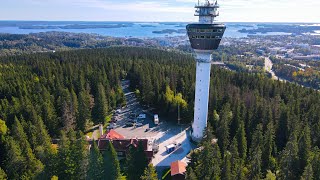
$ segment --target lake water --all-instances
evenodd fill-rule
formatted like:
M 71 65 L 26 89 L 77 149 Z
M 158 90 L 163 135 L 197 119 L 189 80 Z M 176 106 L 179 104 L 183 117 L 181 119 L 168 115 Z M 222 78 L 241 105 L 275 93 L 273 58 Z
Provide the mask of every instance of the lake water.
M 0 21 L 0 33 L 21 34 L 37 33 L 42 32 L 57 31 L 79 33 L 93 33 L 105 36 L 122 37 L 136 37 L 140 38 L 151 37 L 156 37 L 175 36 L 186 35 L 181 33 L 161 34 L 153 33 L 153 31 L 161 31 L 167 29 L 175 29 L 173 30 L 185 29 L 186 23 L 176 22 L 178 23 L 143 23 L 121 22 L 57 22 L 24 21 Z M 247 37 L 248 33 L 241 33 L 237 31 L 244 28 L 249 29 L 255 28 L 257 27 L 255 23 L 226 23 L 227 29 L 225 33 L 224 37 Z M 68 25 L 85 25 L 92 26 L 89 28 L 79 28 L 71 29 L 61 28 Z M 93 26 L 110 25 L 118 25 L 120 24 L 126 27 L 106 28 L 90 28 Z M 280 32 L 278 33 L 271 33 L 265 35 L 280 35 L 284 34 Z M 33 27 L 35 26 L 42 29 L 29 28 L 25 27 Z M 48 26 L 50 28 L 45 28 Z

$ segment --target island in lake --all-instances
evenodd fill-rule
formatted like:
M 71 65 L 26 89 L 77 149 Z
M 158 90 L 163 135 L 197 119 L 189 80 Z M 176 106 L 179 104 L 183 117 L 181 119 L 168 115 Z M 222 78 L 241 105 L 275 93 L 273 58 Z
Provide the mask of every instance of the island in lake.
M 185 34 L 186 33 L 186 29 L 177 29 L 179 30 L 171 29 L 163 29 L 165 30 L 154 31 L 151 33 L 160 34 L 174 34 L 172 33 Z

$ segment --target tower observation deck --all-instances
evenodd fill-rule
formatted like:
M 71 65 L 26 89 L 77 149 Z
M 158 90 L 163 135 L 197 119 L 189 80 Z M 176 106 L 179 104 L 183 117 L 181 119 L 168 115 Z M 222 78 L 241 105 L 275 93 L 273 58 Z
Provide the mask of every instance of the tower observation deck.
M 219 23 L 215 23 L 215 19 L 219 14 L 218 10 L 219 6 L 217 0 L 213 4 L 209 0 L 199 1 L 195 7 L 196 8 L 195 15 L 199 17 L 199 23 L 189 24 L 186 26 L 187 32 L 191 45 L 194 50 L 196 54 L 196 59 L 197 63 L 196 68 L 196 79 L 195 96 L 194 119 L 192 126 L 193 131 L 192 133 L 192 137 L 194 141 L 200 141 L 203 137 L 205 128 L 207 127 L 208 106 L 209 96 L 210 77 L 211 65 L 211 56 L 212 52 L 218 48 L 226 28 L 224 24 Z

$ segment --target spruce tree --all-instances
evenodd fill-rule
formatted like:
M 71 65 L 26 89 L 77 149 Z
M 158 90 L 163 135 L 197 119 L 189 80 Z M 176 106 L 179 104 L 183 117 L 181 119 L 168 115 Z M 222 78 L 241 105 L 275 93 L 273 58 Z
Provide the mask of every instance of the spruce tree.
M 199 156 L 198 165 L 195 170 L 196 170 L 197 176 L 200 179 L 219 179 L 221 174 L 220 166 L 221 164 L 221 156 L 219 148 L 220 147 L 216 144 L 212 145 L 210 140 L 209 142 L 205 142 L 203 146 L 203 150 L 201 151 Z
M 85 131 L 89 122 L 91 121 L 91 117 L 90 100 L 90 96 L 87 91 L 81 91 L 79 94 L 79 98 L 78 102 L 79 104 L 78 106 L 79 110 L 77 124 L 77 128 L 78 130 Z
M 129 154 L 127 156 L 127 178 L 130 180 L 134 180 L 139 179 L 144 172 L 144 170 L 148 165 L 148 161 L 146 157 L 146 155 L 143 148 L 142 142 L 139 142 L 139 144 L 137 148 L 131 146 L 129 150 Z
M 97 142 L 93 142 L 93 144 L 90 150 L 89 160 L 89 164 L 88 168 L 87 177 L 88 180 L 102 180 L 103 178 L 104 169 L 103 168 L 103 158 L 100 152 L 96 143 Z M 106 171 L 108 171 L 107 169 Z
M 292 133 L 290 137 L 288 142 L 284 150 L 281 155 L 280 164 L 280 169 L 281 169 L 280 173 L 280 177 L 283 179 L 296 179 L 298 178 L 297 174 L 298 164 L 298 149 L 297 138 L 295 133 Z
M 309 162 L 310 158 L 311 150 L 311 144 L 310 129 L 307 123 L 306 125 L 299 140 L 299 149 L 298 153 L 299 159 L 299 163 L 300 175 L 302 175 L 302 173 Z
M 238 147 L 239 157 L 243 160 L 245 161 L 247 156 L 247 142 L 245 130 L 244 123 L 242 122 L 241 121 L 240 126 L 238 130 L 236 135 L 237 139 L 238 143 L 237 141 Z
M 25 170 L 26 158 L 23 156 L 22 151 L 19 144 L 11 137 L 8 137 L 7 141 L 6 142 L 6 151 L 7 153 L 5 157 L 5 169 L 9 178 L 15 179 L 19 179 L 21 176 L 25 176 Z
M 28 138 L 24 131 L 24 130 L 20 122 L 16 117 L 13 125 L 13 129 L 12 133 L 14 138 L 19 145 L 21 149 L 21 155 L 25 157 L 24 168 L 23 176 L 26 178 L 34 178 L 40 174 L 43 170 L 44 167 L 41 161 L 36 158 L 32 150 L 28 141 Z
M 232 180 L 232 176 L 231 165 L 230 161 L 231 157 L 231 155 L 229 151 L 228 150 L 225 154 L 223 162 L 221 177 L 221 179 L 226 180 Z
M 94 98 L 95 103 L 93 111 L 93 115 L 94 119 L 93 119 L 96 124 L 99 123 L 104 123 L 106 115 L 107 115 L 108 110 L 108 106 L 106 97 L 105 92 L 106 94 L 105 89 L 101 83 L 98 86 L 98 92 L 96 92 L 96 94 Z
M 187 170 L 186 175 L 185 179 L 186 177 L 186 180 L 197 180 L 198 179 L 192 167 L 188 167 Z
M 303 174 L 301 178 L 301 180 L 312 180 L 314 179 L 314 175 L 313 175 L 314 173 L 312 167 L 313 166 L 309 163 L 308 163 L 305 168 Z
M 229 130 L 229 125 L 232 118 L 232 113 L 230 110 L 230 106 L 229 104 L 225 104 L 222 109 L 221 113 L 220 114 L 220 118 L 219 125 L 217 129 L 217 135 L 219 147 L 220 147 L 222 156 L 224 156 L 225 151 L 226 153 L 227 148 L 229 145 L 229 137 L 230 139 Z
M 103 152 L 103 169 L 104 171 L 103 178 L 107 180 L 116 180 L 120 178 L 121 176 L 120 169 L 120 165 L 117 156 L 117 154 L 111 142 L 109 142 L 107 148 L 107 150 Z
M 274 150 L 275 144 L 274 140 L 275 136 L 275 133 L 273 123 L 271 120 L 267 126 L 266 132 L 264 135 L 263 149 L 262 156 L 262 167 L 263 173 L 266 173 L 267 170 L 271 170 L 274 171 L 276 167 L 275 167 L 276 165 L 274 164 L 275 160 L 274 159 L 273 154 L 275 154 Z
M 144 170 L 144 174 L 142 175 L 140 179 L 143 180 L 158 180 L 156 171 L 152 164 L 149 164 L 147 168 Z
M 0 167 L 0 179 L 3 180 L 7 180 L 7 176 L 3 169 Z

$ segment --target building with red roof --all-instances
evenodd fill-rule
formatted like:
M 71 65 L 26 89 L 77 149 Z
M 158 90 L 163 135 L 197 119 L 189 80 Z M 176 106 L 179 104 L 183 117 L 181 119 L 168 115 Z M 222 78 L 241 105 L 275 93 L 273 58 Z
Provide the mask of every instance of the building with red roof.
M 107 133 L 105 134 L 100 137 L 102 139 L 106 139 L 115 140 L 120 139 L 124 139 L 126 138 L 122 135 L 116 132 L 116 131 L 112 129 Z
M 185 163 L 181 161 L 176 161 L 171 163 L 171 175 L 173 180 L 185 180 L 186 166 L 187 166 L 186 163 Z
M 141 146 L 142 145 L 147 158 L 150 162 L 152 159 L 154 154 L 152 150 L 150 150 L 148 142 L 149 142 L 148 139 L 125 139 L 125 137 L 113 130 L 110 130 L 108 133 L 103 135 L 98 139 L 97 144 L 100 151 L 104 151 L 107 150 L 108 144 L 110 142 L 111 142 L 115 149 L 118 155 L 118 158 L 121 159 L 125 158 L 130 148 L 131 147 L 138 148 L 138 147 L 141 142 Z

